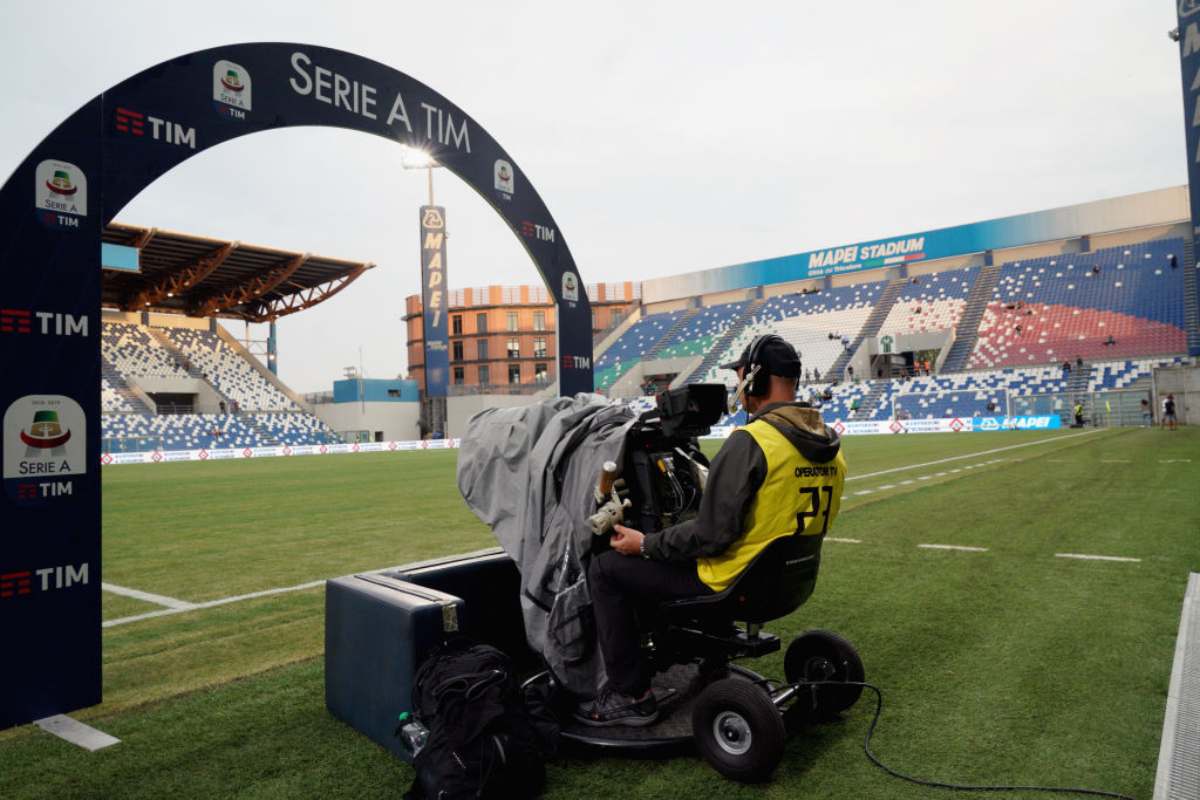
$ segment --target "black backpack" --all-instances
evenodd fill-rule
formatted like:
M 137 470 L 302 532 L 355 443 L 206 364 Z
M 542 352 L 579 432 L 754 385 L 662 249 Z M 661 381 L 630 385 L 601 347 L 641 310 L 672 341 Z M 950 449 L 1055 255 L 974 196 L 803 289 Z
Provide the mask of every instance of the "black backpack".
M 528 703 L 516 683 L 510 658 L 496 648 L 457 637 L 438 648 L 420 666 L 414 680 L 412 701 L 414 715 L 429 731 L 428 739 L 413 761 L 416 775 L 406 800 L 457 800 L 461 798 L 534 798 L 540 794 L 545 781 L 545 761 L 555 748 L 559 729 L 555 720 L 535 697 Z

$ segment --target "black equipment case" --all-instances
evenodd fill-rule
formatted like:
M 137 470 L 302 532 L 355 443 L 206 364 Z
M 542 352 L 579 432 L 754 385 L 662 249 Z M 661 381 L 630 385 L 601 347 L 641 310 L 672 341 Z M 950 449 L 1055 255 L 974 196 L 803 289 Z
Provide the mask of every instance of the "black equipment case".
M 453 635 L 462 635 L 498 647 L 519 663 L 531 656 L 525 641 L 519 602 L 520 578 L 515 565 L 500 548 L 405 566 L 379 572 L 345 576 L 327 581 L 325 601 L 325 703 L 332 714 L 406 762 L 412 758 L 395 734 L 398 714 L 412 709 L 412 682 L 417 669 L 432 650 Z

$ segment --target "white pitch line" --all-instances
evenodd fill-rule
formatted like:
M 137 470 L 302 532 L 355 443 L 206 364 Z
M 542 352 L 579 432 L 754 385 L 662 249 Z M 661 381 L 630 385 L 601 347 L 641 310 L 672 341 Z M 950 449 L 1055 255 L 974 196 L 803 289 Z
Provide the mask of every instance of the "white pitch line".
M 1086 554 L 1064 553 L 1056 553 L 1054 557 L 1063 558 L 1085 560 L 1110 561 L 1115 562 L 1128 562 L 1139 563 L 1143 559 L 1137 558 Z
M 857 539 L 849 538 L 826 537 L 826 541 L 845 543 L 854 544 L 861 544 L 861 540 Z
M 978 452 L 949 457 L 928 462 L 903 466 L 860 475 L 856 475 L 846 478 L 846 482 L 874 477 L 882 475 L 905 471 L 987 455 L 1053 442 L 1063 441 L 1100 432 L 1104 429 L 1094 429 L 1078 433 L 1049 437 L 1044 439 L 996 448 Z
M 886 484 L 877 487 L 878 492 L 879 491 L 889 490 L 897 487 L 893 484 Z
M 168 608 L 102 622 L 102 627 L 107 628 L 144 620 L 195 610 L 211 608 L 236 602 L 319 587 L 327 581 L 323 579 L 293 586 L 276 588 L 192 604 L 171 598 L 159 597 L 163 601 L 169 600 L 182 606 Z M 846 482 L 916 469 L 929 466 L 1041 444 L 1054 441 L 1059 441 L 1099 432 L 1097 429 L 1080 433 L 1054 437 L 926 462 L 898 467 L 866 474 L 847 477 Z M 895 488 L 895 485 L 888 484 L 876 488 L 857 491 L 855 495 L 863 495 L 883 490 Z M 939 472 L 932 477 L 944 477 L 947 472 Z M 860 542 L 846 539 L 841 541 L 852 543 Z
M 987 552 L 988 548 L 981 547 L 938 544 L 918 544 L 916 547 L 926 549 L 945 550 L 971 552 Z
M 163 606 L 169 609 L 186 610 L 196 607 L 192 603 L 174 598 L 104 582 L 100 585 L 104 591 Z
M 865 489 L 854 492 L 855 496 L 863 496 L 871 494 L 875 491 L 871 489 Z
M 297 585 L 277 588 L 217 599 L 188 605 L 182 608 L 168 608 L 136 615 L 109 620 L 102 623 L 102 627 L 113 627 L 141 620 L 181 613 L 188 611 L 215 607 L 236 602 L 319 587 L 326 583 L 326 578 Z
M 1123 463 L 1131 463 L 1131 460 L 1127 459 L 1101 459 L 1100 463 L 1108 464 Z

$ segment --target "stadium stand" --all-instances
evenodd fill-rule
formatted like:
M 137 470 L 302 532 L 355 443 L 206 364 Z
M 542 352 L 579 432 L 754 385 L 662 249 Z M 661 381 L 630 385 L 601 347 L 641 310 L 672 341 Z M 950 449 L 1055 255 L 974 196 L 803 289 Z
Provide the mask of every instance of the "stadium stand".
M 191 450 L 204 448 L 251 447 L 265 444 L 255 429 L 238 415 L 210 415 L 186 414 L 153 416 L 142 414 L 116 414 L 104 416 L 102 435 L 104 439 L 137 444 L 127 449 L 142 450 L 154 449 L 171 450 Z
M 1169 366 L 1180 363 L 1183 359 L 1176 357 L 1171 359 L 1131 360 L 1099 362 L 1094 362 L 1086 387 L 1086 391 L 1116 390 L 1132 388 L 1151 376 L 1155 367 Z
M 188 377 L 188 373 L 168 350 L 142 326 L 124 323 L 106 323 L 102 325 L 101 343 L 103 356 L 121 375 L 131 377 Z
M 249 415 L 248 419 L 260 434 L 266 444 L 295 445 L 328 443 L 341 441 L 326 424 L 312 414 L 291 412 L 272 412 Z
M 681 310 L 649 315 L 639 320 L 621 335 L 595 362 L 594 382 L 597 390 L 606 390 L 627 371 L 653 349 L 672 327 L 686 312 Z
M 777 332 L 800 352 L 805 370 L 815 369 L 823 376 L 847 349 L 842 339 L 852 343 L 857 340 L 887 282 L 874 282 L 834 288 L 812 293 L 797 293 L 772 297 L 756 310 L 744 328 L 726 345 L 725 349 L 705 371 L 701 380 L 726 383 L 731 386 L 736 382 L 731 373 L 719 369 L 718 365 L 732 360 L 759 334 Z
M 134 413 L 135 409 L 132 403 L 122 395 L 109 377 L 102 373 L 101 380 L 101 399 L 102 407 L 105 411 L 123 413 Z
M 917 276 L 905 280 L 901 286 L 897 297 L 886 318 L 880 327 L 878 335 L 900 335 L 945 330 L 957 326 L 965 308 L 967 300 L 979 269 L 969 268 Z
M 103 322 L 101 335 L 102 369 L 101 385 L 102 435 L 111 450 L 186 449 L 280 445 L 321 444 L 342 441 L 324 422 L 301 408 L 266 379 L 245 357 L 211 331 L 173 328 L 149 328 L 131 323 Z M 239 413 L 215 414 L 152 414 L 128 386 L 140 378 L 189 378 L 205 380 L 225 401 L 237 401 Z
M 661 358 L 686 357 L 707 353 L 728 329 L 733 326 L 748 303 L 743 301 L 717 305 L 701 309 L 696 313 L 680 320 L 681 324 L 676 326 L 651 353 L 654 357 Z
M 299 410 L 298 405 L 272 385 L 243 358 L 214 332 L 178 328 L 165 330 L 166 336 L 195 368 L 199 369 L 205 379 L 226 398 L 237 402 L 242 410 Z
M 1001 268 L 999 281 L 982 319 L 975 348 L 968 363 L 974 368 L 1049 363 L 1082 357 L 1087 360 L 1183 353 L 1187 350 L 1183 275 L 1169 266 L 1170 256 L 1183 254 L 1181 239 L 1166 239 L 1090 252 L 1006 263 Z

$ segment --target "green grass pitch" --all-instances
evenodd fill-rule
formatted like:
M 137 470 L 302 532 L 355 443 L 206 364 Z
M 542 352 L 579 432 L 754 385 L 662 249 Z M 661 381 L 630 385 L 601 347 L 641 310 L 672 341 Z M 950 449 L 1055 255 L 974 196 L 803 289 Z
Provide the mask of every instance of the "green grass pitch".
M 962 782 L 1082 785 L 1150 797 L 1179 612 L 1188 572 L 1200 570 L 1200 431 L 1131 430 L 1096 432 L 1039 432 L 846 438 L 851 479 L 832 537 L 859 542 L 827 541 L 821 579 L 809 604 L 767 628 L 787 638 L 809 627 L 835 628 L 859 646 L 869 678 L 885 691 L 885 710 L 874 748 L 887 763 L 922 776 Z M 131 622 L 120 621 L 162 606 L 105 592 L 104 633 L 105 703 L 74 715 L 122 739 L 119 745 L 90 755 L 30 726 L 0 734 L 0 796 L 27 798 L 395 798 L 412 779 L 409 768 L 333 718 L 324 710 L 322 654 L 323 596 L 319 587 Z M 454 452 L 428 452 L 115 467 L 104 470 L 104 582 L 192 602 L 202 602 L 490 546 L 491 534 L 464 506 L 454 485 Z M 725 781 L 695 757 L 658 761 L 574 757 L 551 765 L 547 797 L 707 798 L 917 798 L 934 793 L 888 777 L 867 763 L 860 746 L 873 706 L 866 698 L 834 724 L 808 729 L 790 739 L 783 763 L 770 786 L 746 787 Z M 1056 552 L 1140 558 L 1130 562 L 1067 560 Z M 751 665 L 769 675 L 783 672 L 778 654 Z M 924 549 L 919 544 L 969 545 L 987 552 Z

